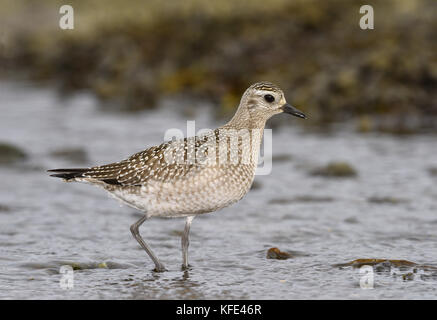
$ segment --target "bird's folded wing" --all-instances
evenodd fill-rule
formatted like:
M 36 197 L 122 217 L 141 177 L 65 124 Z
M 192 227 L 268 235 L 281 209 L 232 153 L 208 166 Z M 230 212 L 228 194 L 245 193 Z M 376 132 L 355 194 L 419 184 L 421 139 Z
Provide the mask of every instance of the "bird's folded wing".
M 202 168 L 193 164 L 188 164 L 184 161 L 187 157 L 186 139 L 178 141 L 169 142 L 156 146 L 135 154 L 128 158 L 122 161 L 105 165 L 93 167 L 83 173 L 82 177 L 94 179 L 110 184 L 126 186 L 137 186 L 146 185 L 148 181 L 154 181 L 169 182 L 175 179 L 182 179 L 189 174 Z M 171 162 L 166 158 L 165 153 L 171 146 L 176 153 L 183 157 L 181 162 Z

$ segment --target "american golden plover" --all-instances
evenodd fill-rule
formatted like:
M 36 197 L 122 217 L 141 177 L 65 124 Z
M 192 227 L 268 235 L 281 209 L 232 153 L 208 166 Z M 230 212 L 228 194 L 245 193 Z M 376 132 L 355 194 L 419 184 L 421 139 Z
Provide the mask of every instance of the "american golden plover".
M 242 96 L 239 107 L 231 120 L 223 126 L 199 136 L 171 141 L 147 149 L 119 162 L 89 168 L 48 170 L 54 173 L 50 176 L 62 178 L 66 181 L 76 181 L 89 183 L 101 187 L 126 204 L 143 212 L 144 216 L 131 226 L 130 229 L 134 237 L 154 262 L 156 271 L 165 271 L 164 266 L 139 234 L 139 227 L 148 219 L 155 216 L 166 217 L 186 217 L 186 222 L 181 241 L 182 247 L 183 268 L 188 268 L 188 251 L 190 226 L 194 217 L 200 214 L 212 212 L 237 202 L 249 191 L 255 175 L 263 132 L 266 122 L 271 116 L 284 112 L 302 118 L 307 118 L 304 114 L 287 103 L 281 89 L 272 83 L 262 82 L 251 85 Z

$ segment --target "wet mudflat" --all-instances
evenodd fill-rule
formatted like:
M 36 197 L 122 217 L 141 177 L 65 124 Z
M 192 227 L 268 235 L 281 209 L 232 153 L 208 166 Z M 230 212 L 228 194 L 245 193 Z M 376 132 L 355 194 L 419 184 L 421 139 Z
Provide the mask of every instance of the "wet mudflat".
M 78 167 L 117 161 L 145 148 L 162 142 L 166 128 L 178 128 L 185 131 L 186 121 L 196 119 L 196 129 L 213 128 L 219 125 L 204 109 L 188 118 L 171 102 L 156 110 L 136 114 L 104 113 L 98 108 L 94 99 L 86 94 L 79 94 L 65 100 L 57 97 L 51 89 L 37 89 L 21 83 L 0 83 L 0 141 L 17 149 L 8 149 L 8 157 L 0 166 L 0 298 L 35 299 L 277 299 L 437 299 L 437 176 L 437 139 L 435 135 L 396 136 L 371 134 L 358 134 L 344 129 L 331 134 L 306 132 L 296 125 L 298 120 L 290 120 L 290 126 L 273 129 L 273 168 L 271 174 L 256 177 L 256 187 L 238 204 L 215 213 L 198 217 L 193 221 L 189 254 L 192 270 L 181 271 L 180 235 L 185 222 L 180 219 L 152 219 L 139 230 L 170 271 L 164 273 L 152 273 L 153 264 L 130 234 L 129 227 L 140 215 L 132 209 L 121 205 L 102 191 L 84 184 L 66 184 L 48 177 L 46 169 L 58 167 Z M 360 287 L 360 263 L 372 266 L 374 271 L 374 290 L 365 290 Z M 68 290 L 60 288 L 60 267 L 69 264 L 74 270 L 74 287 Z M 286 259 L 267 258 L 270 247 L 289 254 Z M 339 164 L 347 164 L 352 167 L 338 175 L 329 168 L 340 169 Z

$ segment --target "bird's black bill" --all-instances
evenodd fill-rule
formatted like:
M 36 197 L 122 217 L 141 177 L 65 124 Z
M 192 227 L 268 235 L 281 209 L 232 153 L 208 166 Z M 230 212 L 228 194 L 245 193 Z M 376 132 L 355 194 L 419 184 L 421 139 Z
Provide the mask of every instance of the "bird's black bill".
M 284 113 L 287 113 L 292 115 L 298 117 L 305 119 L 307 118 L 305 114 L 296 108 L 287 103 L 283 105 L 281 109 L 282 109 Z

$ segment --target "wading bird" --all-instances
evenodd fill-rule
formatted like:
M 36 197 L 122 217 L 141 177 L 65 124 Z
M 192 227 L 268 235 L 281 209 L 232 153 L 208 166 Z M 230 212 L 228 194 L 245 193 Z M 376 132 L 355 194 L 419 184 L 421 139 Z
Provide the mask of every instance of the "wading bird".
M 228 123 L 204 135 L 167 142 L 147 149 L 119 162 L 89 168 L 49 170 L 51 176 L 61 178 L 67 181 L 85 182 L 102 188 L 124 203 L 143 212 L 144 216 L 130 227 L 133 236 L 154 262 L 156 272 L 165 271 L 165 267 L 140 235 L 139 228 L 150 217 L 185 217 L 186 221 L 182 241 L 183 268 L 188 268 L 189 231 L 193 218 L 197 215 L 215 211 L 239 201 L 249 190 L 253 182 L 264 128 L 267 120 L 275 114 L 286 113 L 302 118 L 307 118 L 304 114 L 286 102 L 283 92 L 278 86 L 267 82 L 260 82 L 250 86 L 243 95 L 236 113 Z

